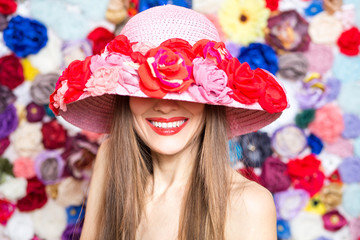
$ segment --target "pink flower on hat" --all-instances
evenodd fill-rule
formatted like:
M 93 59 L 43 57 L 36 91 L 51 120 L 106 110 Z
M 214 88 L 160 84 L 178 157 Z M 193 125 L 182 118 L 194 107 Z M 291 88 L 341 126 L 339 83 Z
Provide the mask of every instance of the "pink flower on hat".
M 85 86 L 86 86 L 85 90 L 91 94 L 91 96 L 100 96 L 106 93 L 109 94 L 113 93 L 116 88 L 118 81 L 121 79 L 120 70 L 122 70 L 118 67 L 108 67 L 110 68 L 103 67 L 99 67 L 93 74 L 88 81 Z
M 190 84 L 194 82 L 192 78 L 192 56 L 191 45 L 184 40 L 176 39 L 170 39 L 173 41 L 163 43 L 158 47 L 150 50 L 146 55 L 146 62 L 140 65 L 138 72 L 140 77 L 140 88 L 144 93 L 150 97 L 159 98 L 163 98 L 167 92 L 176 92 L 181 93 L 187 90 Z M 181 45 L 181 50 L 177 51 L 176 45 Z M 167 44 L 170 47 L 166 47 Z
M 60 83 L 60 87 L 50 96 L 50 107 L 57 115 L 58 113 L 58 109 L 60 109 L 64 111 L 67 111 L 67 109 L 64 97 L 69 88 L 68 87 L 67 82 L 69 81 L 65 80 Z
M 195 82 L 189 89 L 189 91 L 195 99 L 201 101 L 205 98 L 205 102 L 225 104 L 231 103 L 233 100 L 229 95 L 232 91 L 227 85 L 227 77 L 225 72 L 217 67 L 211 60 L 199 58 L 193 59 L 193 71 Z

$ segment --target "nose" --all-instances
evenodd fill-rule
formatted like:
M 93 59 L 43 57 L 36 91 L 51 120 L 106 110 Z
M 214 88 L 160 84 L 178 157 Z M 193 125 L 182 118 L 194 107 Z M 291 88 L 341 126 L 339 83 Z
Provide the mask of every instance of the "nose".
M 170 112 L 178 110 L 179 108 L 178 102 L 174 100 L 160 99 L 159 98 L 154 106 L 154 110 L 160 112 L 164 114 L 170 113 Z

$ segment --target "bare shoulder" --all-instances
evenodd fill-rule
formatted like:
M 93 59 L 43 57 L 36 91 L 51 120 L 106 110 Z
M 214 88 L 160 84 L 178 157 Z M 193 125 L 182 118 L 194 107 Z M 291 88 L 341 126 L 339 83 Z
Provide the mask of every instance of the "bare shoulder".
M 228 207 L 228 210 L 226 226 L 226 240 L 237 239 L 241 239 L 245 240 L 249 239 L 254 240 L 276 240 L 276 212 L 272 194 L 265 188 L 255 182 L 248 180 L 234 171 L 232 178 L 231 185 Z

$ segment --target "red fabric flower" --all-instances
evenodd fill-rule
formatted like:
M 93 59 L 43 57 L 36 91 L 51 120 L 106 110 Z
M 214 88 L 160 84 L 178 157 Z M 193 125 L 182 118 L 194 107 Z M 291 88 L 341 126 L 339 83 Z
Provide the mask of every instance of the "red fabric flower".
M 346 55 L 351 56 L 355 56 L 359 54 L 360 40 L 360 32 L 358 28 L 354 27 L 353 27 L 348 30 L 344 31 L 340 36 L 337 41 L 337 45 L 339 46 L 340 50 L 340 52 Z
M 115 38 L 115 35 L 111 32 L 105 28 L 101 27 L 98 27 L 88 34 L 87 38 L 91 41 L 92 41 L 93 46 L 92 48 L 94 56 L 96 54 L 100 54 L 101 52 L 109 42 Z
M 5 138 L 1 139 L 0 140 L 0 155 L 2 155 L 10 144 L 10 141 L 8 137 Z
M 7 222 L 11 217 L 15 210 L 15 205 L 10 202 L 6 200 L 0 199 L 0 224 L 5 225 L 6 225 Z
M 252 181 L 254 181 L 258 183 L 260 183 L 260 179 L 259 178 L 255 173 L 253 169 L 253 168 L 248 167 L 250 168 L 242 168 L 237 170 L 237 172 L 241 174 L 243 176 Z
M 42 207 L 46 204 L 48 199 L 47 196 L 46 192 L 45 185 L 41 182 L 35 177 L 34 178 L 28 179 L 27 182 L 28 182 L 27 187 L 27 195 L 23 198 L 18 200 L 17 205 L 16 205 L 19 210 L 23 212 L 34 211 L 32 210 L 38 209 Z
M 125 55 L 130 56 L 133 51 L 132 49 L 132 45 L 136 43 L 131 43 L 125 35 L 118 35 L 117 37 L 110 42 L 109 42 L 107 46 L 107 50 L 110 52 L 115 52 L 120 53 Z
M 235 100 L 241 103 L 246 104 L 251 104 L 256 103 L 263 94 L 266 84 L 264 80 L 255 76 L 254 72 L 247 63 L 240 63 L 237 58 L 233 58 L 230 60 L 225 60 L 220 63 L 219 67 L 227 73 L 228 79 L 228 85 L 233 91 L 233 95 L 231 95 Z
M 287 104 L 286 95 L 284 91 L 277 81 L 268 73 L 267 73 L 263 70 L 259 68 L 255 70 L 255 75 L 260 78 L 264 80 L 266 82 L 266 86 L 264 90 L 264 92 L 259 99 L 259 103 L 264 110 L 270 113 L 280 112 L 284 110 L 287 106 Z
M 199 56 L 213 61 L 218 64 L 219 64 L 225 59 L 230 60 L 232 57 L 229 51 L 225 48 L 225 44 L 222 42 L 216 42 L 205 39 L 202 39 L 194 44 L 193 49 L 194 54 L 195 52 L 195 56 Z
M 18 58 L 14 55 L 6 55 L 8 56 L 1 57 L 0 60 L 0 84 L 6 86 L 11 90 L 15 88 L 24 82 L 24 79 L 23 68 L 20 62 L 19 58 Z
M 276 11 L 278 9 L 279 1 L 280 0 L 266 0 L 266 7 L 272 11 Z
M 11 14 L 15 12 L 17 8 L 17 3 L 13 0 L 0 0 L 0 13 L 6 15 L 7 15 Z
M 192 62 L 195 57 L 192 47 L 186 40 L 176 38 L 172 38 L 160 44 L 161 47 L 165 47 L 170 49 L 171 50 L 176 53 L 179 53 L 191 62 Z
M 47 123 L 44 123 L 41 129 L 41 130 L 43 137 L 43 143 L 45 148 L 48 149 L 55 149 L 60 148 L 65 146 L 66 141 L 67 137 L 67 132 L 55 119 Z
M 187 47 L 185 41 L 176 41 L 172 39 L 163 44 L 170 47 L 165 47 L 161 45 L 158 47 L 150 50 L 146 55 L 146 62 L 140 65 L 138 72 L 140 77 L 140 87 L 143 92 L 150 97 L 157 98 L 163 98 L 167 92 L 177 92 L 181 93 L 187 90 L 190 84 L 194 82 L 192 75 L 192 63 L 193 55 L 191 48 Z M 178 51 L 176 47 L 180 47 L 183 48 Z
M 319 170 L 321 162 L 312 154 L 311 154 L 302 159 L 296 159 L 288 161 L 288 173 L 294 185 L 294 189 L 303 189 L 309 192 L 310 196 L 314 195 L 321 190 L 324 182 L 325 177 L 322 171 Z

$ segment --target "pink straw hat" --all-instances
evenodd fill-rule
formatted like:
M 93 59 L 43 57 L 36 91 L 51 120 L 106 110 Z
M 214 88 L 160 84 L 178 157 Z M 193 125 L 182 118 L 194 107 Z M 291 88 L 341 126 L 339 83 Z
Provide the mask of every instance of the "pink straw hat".
M 171 5 L 166 5 L 149 9 L 132 17 L 117 37 L 108 44 L 101 55 L 88 56 L 84 61 L 74 61 L 64 71 L 57 83 L 55 91 L 50 97 L 50 107 L 55 113 L 76 126 L 93 132 L 106 133 L 110 132 L 115 95 L 178 100 L 225 106 L 227 111 L 227 117 L 229 129 L 228 134 L 229 138 L 255 131 L 269 124 L 278 118 L 288 105 L 284 89 L 275 76 L 262 69 L 251 70 L 247 63 L 240 63 L 237 58 L 233 58 L 221 41 L 215 27 L 206 17 L 190 9 Z

